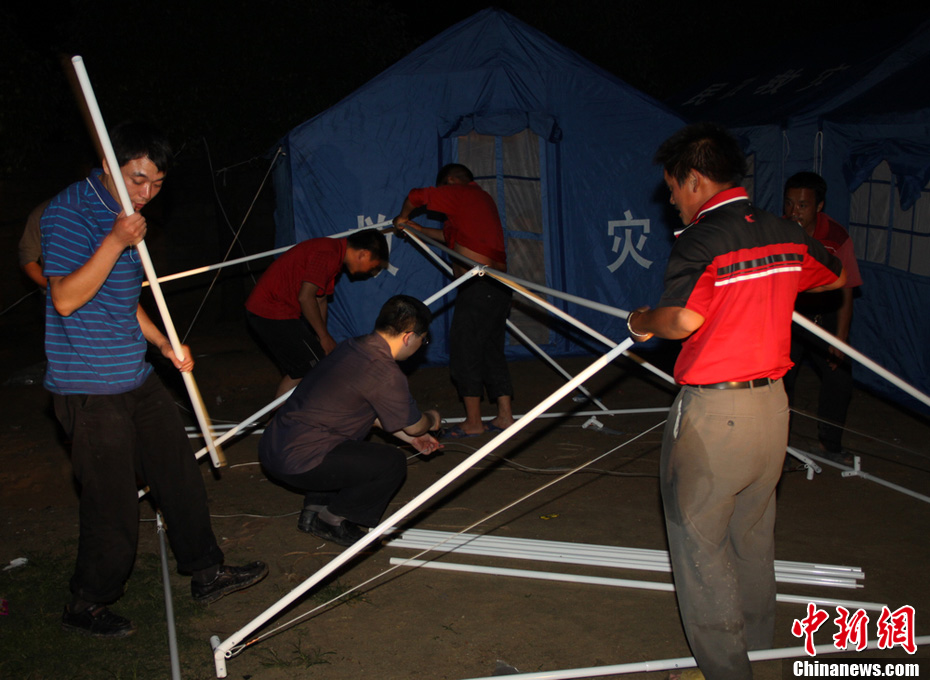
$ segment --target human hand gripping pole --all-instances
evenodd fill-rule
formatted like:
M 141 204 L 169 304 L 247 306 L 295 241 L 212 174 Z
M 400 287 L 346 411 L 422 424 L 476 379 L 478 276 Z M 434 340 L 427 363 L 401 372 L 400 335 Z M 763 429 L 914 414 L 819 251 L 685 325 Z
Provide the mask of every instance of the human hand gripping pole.
M 95 132 L 108 165 L 126 217 L 134 214 L 132 203 L 125 185 L 116 157 L 81 56 L 74 56 L 71 60 L 91 118 Z M 187 358 L 171 318 L 150 257 L 144 241 L 139 241 L 136 247 L 174 354 L 183 363 Z M 198 388 L 191 371 L 182 371 L 182 376 L 214 467 L 222 467 L 227 464 L 222 449 L 215 444 L 211 431 L 211 424 Z

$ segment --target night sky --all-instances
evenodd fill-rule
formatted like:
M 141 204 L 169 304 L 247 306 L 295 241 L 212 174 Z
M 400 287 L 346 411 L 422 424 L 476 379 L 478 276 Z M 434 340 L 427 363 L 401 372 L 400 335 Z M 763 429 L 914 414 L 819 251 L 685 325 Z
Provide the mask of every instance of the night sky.
M 183 149 L 195 150 L 209 143 L 217 165 L 231 164 L 263 153 L 291 128 L 340 100 L 391 64 L 453 24 L 483 9 L 487 4 L 348 0 L 332 3 L 304 0 L 202 0 L 195 2 L 128 3 L 111 0 L 40 2 L 0 9 L 0 176 L 29 176 L 46 172 L 50 160 L 90 154 L 82 121 L 65 78 L 62 57 L 83 55 L 107 123 L 141 115 L 159 121 Z M 848 0 L 842 4 L 807 2 L 701 3 L 659 0 L 649 2 L 522 0 L 502 1 L 496 5 L 648 94 L 661 100 L 750 53 L 773 49 L 787 38 L 810 36 L 812 44 L 821 29 L 919 9 L 927 16 L 926 3 L 895 4 Z

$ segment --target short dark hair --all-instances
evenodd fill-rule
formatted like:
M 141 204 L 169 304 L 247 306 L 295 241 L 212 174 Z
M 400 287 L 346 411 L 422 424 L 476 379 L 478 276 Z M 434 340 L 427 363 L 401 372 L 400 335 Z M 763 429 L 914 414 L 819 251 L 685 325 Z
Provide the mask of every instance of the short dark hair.
M 395 295 L 384 304 L 377 318 L 375 325 L 375 330 L 396 336 L 411 331 L 421 335 L 427 332 L 432 319 L 432 315 L 428 307 L 421 301 L 411 296 L 405 295 Z
M 347 245 L 357 250 L 368 250 L 373 258 L 378 260 L 385 265 L 389 262 L 389 251 L 387 241 L 384 235 L 377 229 L 363 229 L 350 233 L 347 238 Z
M 684 183 L 692 169 L 719 184 L 737 185 L 746 173 L 746 162 L 745 157 L 735 137 L 722 126 L 715 123 L 702 122 L 689 125 L 681 129 L 665 141 L 656 152 L 654 162 L 663 166 L 664 170 L 680 184 Z
M 827 185 L 824 179 L 817 173 L 805 171 L 794 174 L 786 181 L 784 189 L 786 194 L 789 189 L 809 189 L 814 191 L 817 204 L 824 203 L 827 189 Z
M 442 167 L 437 175 L 435 186 L 440 186 L 444 184 L 449 177 L 454 177 L 467 183 L 474 181 L 474 176 L 468 167 L 464 165 L 456 163 L 452 163 Z
M 110 138 L 119 167 L 122 167 L 133 160 L 146 157 L 162 172 L 167 172 L 172 158 L 172 149 L 166 136 L 159 128 L 150 122 L 142 121 L 126 121 L 115 126 L 109 133 Z

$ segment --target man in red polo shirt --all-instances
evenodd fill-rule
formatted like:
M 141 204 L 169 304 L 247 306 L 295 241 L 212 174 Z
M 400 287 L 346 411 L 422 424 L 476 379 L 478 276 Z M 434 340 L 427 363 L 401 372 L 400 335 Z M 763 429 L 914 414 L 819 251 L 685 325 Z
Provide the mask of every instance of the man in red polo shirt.
M 685 228 L 678 233 L 665 273 L 665 289 L 656 308 L 640 307 L 627 317 L 632 338 L 641 343 L 654 336 L 684 340 L 673 374 L 681 389 L 670 411 L 662 443 L 660 480 L 676 593 L 685 631 L 697 664 L 708 680 L 740 680 L 753 677 L 746 650 L 770 648 L 774 637 L 775 584 L 774 571 L 775 487 L 780 477 L 788 438 L 788 405 L 781 379 L 790 367 L 790 327 L 797 292 L 840 288 L 846 281 L 840 261 L 796 225 L 754 207 L 739 183 L 745 173 L 745 159 L 734 137 L 715 124 L 701 123 L 685 127 L 661 145 L 654 160 L 664 167 L 664 178 Z
M 246 302 L 248 324 L 259 338 L 283 374 L 276 393 L 277 398 L 297 385 L 306 373 L 324 356 L 330 353 L 337 345 L 327 330 L 327 297 L 333 294 L 336 278 L 344 267 L 351 277 L 366 277 L 375 273 L 388 262 L 389 252 L 385 236 L 375 229 L 365 229 L 337 239 L 323 238 L 310 239 L 297 244 L 274 261 L 262 275 Z
M 811 236 L 823 244 L 827 250 L 840 259 L 847 274 L 846 286 L 822 295 L 798 295 L 796 310 L 842 340 L 848 342 L 852 316 L 854 291 L 862 282 L 852 242 L 846 230 L 823 212 L 827 188 L 825 180 L 818 174 L 811 172 L 800 172 L 787 179 L 784 192 L 784 217 L 797 223 Z M 841 351 L 802 328 L 794 326 L 791 358 L 795 366 L 785 375 L 785 385 L 790 402 L 793 398 L 794 386 L 800 364 L 808 357 L 821 380 L 817 411 L 820 448 L 823 455 L 837 462 L 851 464 L 851 455 L 842 452 L 841 440 L 853 386 L 850 360 Z
M 481 434 L 488 430 L 499 431 L 513 424 L 512 405 L 513 389 L 504 352 L 506 325 L 512 297 L 511 289 L 487 276 L 474 277 L 458 288 L 449 342 L 450 373 L 466 411 L 466 421 L 446 431 L 446 438 L 460 438 Z M 400 213 L 392 222 L 398 231 L 410 227 L 447 245 L 470 260 L 506 273 L 505 241 L 498 211 L 494 199 L 476 183 L 470 170 L 462 164 L 448 164 L 439 171 L 435 187 L 415 188 L 407 194 Z M 425 228 L 408 219 L 417 207 L 446 215 L 443 229 Z M 497 415 L 486 427 L 481 419 L 480 402 L 486 390 L 489 401 L 497 401 Z M 452 262 L 454 276 L 458 277 L 470 269 L 456 260 Z

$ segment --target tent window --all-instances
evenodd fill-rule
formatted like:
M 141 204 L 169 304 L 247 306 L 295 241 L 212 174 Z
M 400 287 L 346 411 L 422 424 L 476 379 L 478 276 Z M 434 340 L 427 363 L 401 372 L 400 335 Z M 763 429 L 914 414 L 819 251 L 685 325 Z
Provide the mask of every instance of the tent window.
M 480 135 L 473 131 L 456 139 L 458 161 L 471 169 L 478 184 L 492 195 L 496 201 L 504 229 L 508 259 L 508 272 L 516 276 L 542 285 L 546 285 L 546 276 L 544 240 L 546 224 L 542 203 L 541 168 L 544 164 L 544 148 L 537 135 L 528 129 L 510 136 Z M 515 295 L 511 318 L 512 322 L 536 343 L 543 345 L 550 343 L 549 327 L 538 307 Z M 511 336 L 511 344 L 520 342 Z
M 900 270 L 924 276 L 930 276 L 930 183 L 925 187 L 915 205 L 906 211 L 901 208 L 900 194 L 896 179 L 886 162 L 882 162 L 871 175 L 852 195 L 850 206 L 850 234 L 854 242 L 857 258 L 890 266 Z

